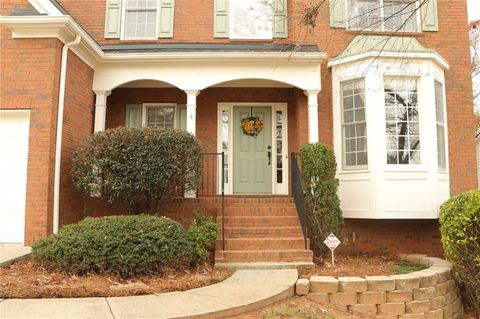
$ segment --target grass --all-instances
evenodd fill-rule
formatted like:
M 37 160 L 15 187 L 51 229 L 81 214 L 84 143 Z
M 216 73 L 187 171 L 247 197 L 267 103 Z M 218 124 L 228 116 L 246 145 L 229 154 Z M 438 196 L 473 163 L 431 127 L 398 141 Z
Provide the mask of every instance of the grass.
M 393 270 L 394 274 L 406 274 L 417 271 L 423 270 L 428 268 L 428 266 L 423 265 L 419 264 L 404 262 L 398 262 L 393 265 Z
M 263 319 L 327 319 L 339 319 L 341 318 L 332 313 L 328 311 L 309 305 L 303 305 L 295 306 L 286 304 L 273 309 L 268 309 L 263 312 Z

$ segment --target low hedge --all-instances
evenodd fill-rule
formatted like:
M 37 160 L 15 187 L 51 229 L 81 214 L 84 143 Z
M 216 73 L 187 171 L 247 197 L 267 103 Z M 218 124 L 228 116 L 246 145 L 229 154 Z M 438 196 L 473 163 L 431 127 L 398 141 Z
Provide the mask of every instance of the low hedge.
M 178 223 L 167 218 L 148 215 L 137 215 L 133 216 L 112 216 L 97 218 L 87 218 L 75 224 L 70 224 L 62 228 L 59 232 L 35 243 L 32 247 L 32 257 L 46 262 L 50 265 L 68 272 L 83 274 L 88 273 L 111 273 L 118 274 L 124 277 L 161 271 L 166 268 L 186 267 L 206 260 L 208 253 L 212 247 L 211 242 L 214 232 L 216 241 L 217 226 L 212 218 L 202 217 L 202 223 L 194 222 L 191 231 L 187 231 Z M 205 235 L 210 240 L 204 240 Z

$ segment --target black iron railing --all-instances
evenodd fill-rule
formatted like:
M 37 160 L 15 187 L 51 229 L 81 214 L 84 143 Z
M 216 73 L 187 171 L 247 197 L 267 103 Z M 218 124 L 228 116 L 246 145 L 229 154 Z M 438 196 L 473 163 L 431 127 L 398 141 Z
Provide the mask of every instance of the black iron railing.
M 300 223 L 304 237 L 305 250 L 307 250 L 307 226 L 306 213 L 305 196 L 306 194 L 302 176 L 298 162 L 299 154 L 295 153 L 291 153 L 291 164 L 292 186 L 292 193 L 296 207 L 297 213 Z
M 219 153 L 203 153 L 200 165 L 201 165 L 200 185 L 197 191 L 197 197 L 218 196 L 220 197 L 220 211 L 222 218 L 222 233 L 221 237 L 222 243 L 222 250 L 225 250 L 225 205 L 224 201 L 225 185 L 225 152 Z

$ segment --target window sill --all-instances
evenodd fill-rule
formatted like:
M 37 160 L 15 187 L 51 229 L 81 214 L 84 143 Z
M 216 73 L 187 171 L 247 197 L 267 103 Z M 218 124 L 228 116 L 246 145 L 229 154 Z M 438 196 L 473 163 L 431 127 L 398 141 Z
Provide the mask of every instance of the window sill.
M 341 171 L 340 170 L 339 174 L 369 174 L 372 172 L 368 169 L 360 169 L 354 170 L 356 169 L 346 170 L 345 169 Z
M 421 31 L 415 32 L 410 32 L 390 31 L 376 31 L 360 30 L 346 29 L 346 33 L 348 34 L 357 35 L 367 35 L 398 36 L 408 36 L 423 37 L 424 35 L 425 34 Z

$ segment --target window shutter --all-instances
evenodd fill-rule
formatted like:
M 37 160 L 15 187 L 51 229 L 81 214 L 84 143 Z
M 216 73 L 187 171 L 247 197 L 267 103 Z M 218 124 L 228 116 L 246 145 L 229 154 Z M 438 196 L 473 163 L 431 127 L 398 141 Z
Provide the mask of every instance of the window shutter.
M 422 22 L 422 30 L 425 31 L 439 31 L 438 15 L 437 10 L 437 0 L 427 0 L 422 4 L 421 8 Z
M 107 0 L 106 3 L 105 29 L 105 38 L 120 38 L 121 22 L 121 12 L 122 0 Z
M 288 38 L 288 16 L 287 18 L 288 7 L 287 0 L 274 0 L 273 15 L 273 38 Z
M 142 125 L 142 105 L 140 104 L 128 104 L 130 105 L 126 105 L 126 122 L 125 126 L 128 128 L 140 128 Z
M 330 27 L 333 28 L 346 28 L 346 0 L 330 0 Z
M 158 38 L 173 38 L 174 16 L 174 0 L 160 0 L 160 7 L 158 19 Z
M 178 113 L 177 122 L 176 128 L 182 130 L 186 131 L 186 126 L 187 112 L 186 105 L 178 105 L 177 110 Z
M 214 0 L 214 37 L 219 38 L 229 38 L 229 0 Z

